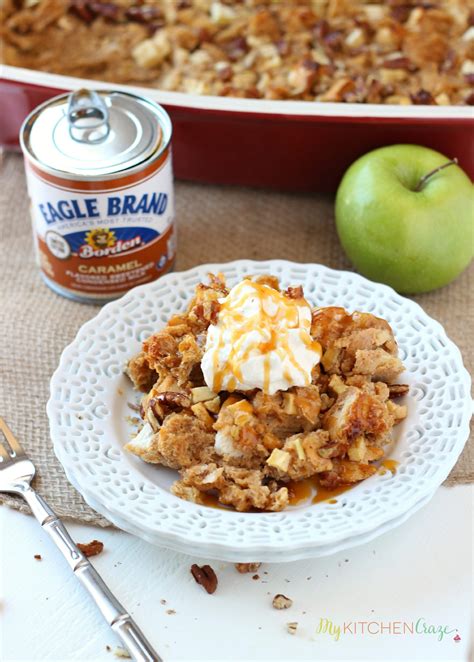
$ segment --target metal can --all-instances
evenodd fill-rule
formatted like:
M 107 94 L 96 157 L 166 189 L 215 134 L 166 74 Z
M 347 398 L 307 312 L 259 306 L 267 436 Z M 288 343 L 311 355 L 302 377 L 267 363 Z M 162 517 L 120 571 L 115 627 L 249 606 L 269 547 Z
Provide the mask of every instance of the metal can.
M 20 131 L 20 140 L 24 156 L 37 261 L 45 281 L 56 292 L 82 302 L 99 303 L 116 298 L 134 286 L 152 281 L 172 268 L 176 249 L 173 183 L 170 142 L 172 129 L 169 117 L 162 107 L 150 100 L 134 94 L 116 91 L 95 91 L 82 89 L 71 94 L 62 94 L 39 106 L 26 119 Z

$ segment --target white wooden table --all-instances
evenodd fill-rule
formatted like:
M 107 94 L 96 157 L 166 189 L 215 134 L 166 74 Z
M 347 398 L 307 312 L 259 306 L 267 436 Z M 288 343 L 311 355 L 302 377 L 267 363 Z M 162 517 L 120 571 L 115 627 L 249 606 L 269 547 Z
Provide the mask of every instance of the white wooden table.
M 363 546 L 324 559 L 261 566 L 256 581 L 249 575 L 239 575 L 231 564 L 212 562 L 220 582 L 216 593 L 208 596 L 189 574 L 190 564 L 205 561 L 160 549 L 120 531 L 68 524 L 72 535 L 79 543 L 98 538 L 106 544 L 104 552 L 92 560 L 123 604 L 128 608 L 166 662 L 170 660 L 387 660 L 464 661 L 472 659 L 472 519 L 473 487 L 440 488 L 432 501 L 402 526 Z M 62 558 L 33 519 L 2 506 L 0 510 L 0 563 L 1 575 L 0 616 L 0 659 L 4 662 L 21 660 L 80 661 L 116 660 L 113 650 L 118 644 Z M 285 612 L 272 609 L 271 598 L 278 592 L 293 598 L 293 606 Z M 298 621 L 297 633 L 292 636 L 285 630 L 287 621 Z M 430 627 L 450 632 L 442 636 L 422 631 Z M 332 625 L 333 635 L 323 632 Z M 42 561 L 35 560 L 34 554 L 42 555 Z

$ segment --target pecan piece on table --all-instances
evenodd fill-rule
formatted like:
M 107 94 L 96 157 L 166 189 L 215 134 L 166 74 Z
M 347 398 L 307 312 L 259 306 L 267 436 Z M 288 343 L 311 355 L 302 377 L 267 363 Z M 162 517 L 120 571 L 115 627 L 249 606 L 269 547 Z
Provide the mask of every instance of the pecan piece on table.
M 196 564 L 193 564 L 190 570 L 196 582 L 201 585 L 205 589 L 208 594 L 213 594 L 217 588 L 218 580 L 216 575 L 212 567 L 208 565 L 204 565 L 201 567 Z
M 83 544 L 77 542 L 77 546 L 82 553 L 87 557 L 89 557 L 97 555 L 103 551 L 104 545 L 103 543 L 97 540 L 94 540 L 89 543 Z
M 287 632 L 292 635 L 295 635 L 297 631 L 298 623 L 299 622 L 289 622 L 285 625 L 287 625 Z
M 276 609 L 280 610 L 283 609 L 287 609 L 291 607 L 293 603 L 291 599 L 286 596 L 282 594 L 278 594 L 276 595 L 275 595 L 272 601 L 272 606 Z
M 238 572 L 242 574 L 249 573 L 254 573 L 258 570 L 262 563 L 258 562 L 254 562 L 252 563 L 237 563 L 236 562 L 235 567 Z

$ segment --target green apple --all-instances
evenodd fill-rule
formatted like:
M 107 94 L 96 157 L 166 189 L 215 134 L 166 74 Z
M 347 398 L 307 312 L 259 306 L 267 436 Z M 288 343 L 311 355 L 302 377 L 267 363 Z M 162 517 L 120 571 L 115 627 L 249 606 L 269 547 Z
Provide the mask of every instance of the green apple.
M 474 191 L 470 180 L 460 167 L 441 154 L 425 147 L 414 145 L 394 145 L 371 151 L 354 162 L 346 172 L 338 188 L 336 199 L 336 225 L 340 240 L 350 260 L 361 273 L 372 280 L 386 283 L 402 293 L 421 293 L 446 285 L 457 277 L 466 267 L 473 257 Z

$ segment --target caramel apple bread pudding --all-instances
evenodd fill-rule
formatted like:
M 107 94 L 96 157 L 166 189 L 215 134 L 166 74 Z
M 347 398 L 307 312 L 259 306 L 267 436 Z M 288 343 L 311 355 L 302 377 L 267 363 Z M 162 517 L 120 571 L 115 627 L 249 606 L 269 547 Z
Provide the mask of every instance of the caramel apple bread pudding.
M 333 489 L 361 481 L 378 471 L 375 462 L 384 456 L 384 448 L 391 440 L 391 429 L 406 417 L 406 408 L 394 401 L 409 390 L 406 385 L 394 383 L 404 368 L 397 354 L 397 345 L 389 323 L 368 313 L 349 313 L 339 307 L 311 308 L 299 286 L 281 291 L 276 277 L 266 276 L 245 279 L 229 290 L 221 276 L 210 276 L 210 284 L 199 284 L 186 312 L 174 315 L 165 327 L 145 340 L 141 352 L 129 361 L 126 371 L 136 388 L 144 392 L 140 409 L 144 424 L 139 434 L 124 447 L 146 461 L 179 470 L 180 477 L 172 487 L 173 494 L 196 503 L 206 503 L 206 497 L 213 495 L 220 503 L 240 511 L 258 510 L 279 511 L 288 506 L 293 488 L 303 481 L 316 478 L 321 489 Z
M 120 83 L 129 83 L 194 94 L 284 100 L 403 104 L 474 104 L 474 6 L 471 0 L 258 0 L 3 0 L 4 59 L 7 64 L 74 76 Z

